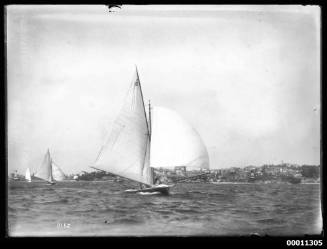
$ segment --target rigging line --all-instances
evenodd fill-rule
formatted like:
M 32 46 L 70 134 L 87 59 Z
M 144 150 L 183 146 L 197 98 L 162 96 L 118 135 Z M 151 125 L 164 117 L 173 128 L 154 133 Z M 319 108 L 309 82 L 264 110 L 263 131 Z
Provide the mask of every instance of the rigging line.
M 116 143 L 122 131 L 125 127 L 125 125 L 122 125 L 118 123 L 118 124 L 120 127 L 120 128 L 116 133 L 114 137 L 114 140 L 112 140 L 112 143 L 110 149 L 111 151 L 112 149 Z M 106 145 L 102 145 L 97 157 L 95 161 L 96 163 L 100 157 L 103 150 L 106 146 L 108 142 L 108 139 L 109 141 L 111 137 L 112 138 L 111 134 L 114 134 L 112 133 L 111 133 L 108 138 L 105 144 Z
M 52 163 L 57 166 L 59 167 L 59 164 L 57 163 L 52 159 Z
M 116 136 L 114 140 L 110 149 L 111 151 L 112 149 L 116 143 L 119 137 L 122 132 L 122 130 L 127 126 L 125 125 L 118 124 L 120 125 L 120 127 L 119 131 L 118 131 Z
M 96 162 L 97 162 L 104 148 L 104 146 L 102 145 L 95 161 Z

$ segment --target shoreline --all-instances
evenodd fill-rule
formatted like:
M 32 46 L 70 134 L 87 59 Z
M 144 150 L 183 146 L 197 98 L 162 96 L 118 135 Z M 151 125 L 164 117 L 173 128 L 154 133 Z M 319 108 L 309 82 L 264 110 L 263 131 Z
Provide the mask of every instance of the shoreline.
M 210 182 L 208 183 L 217 184 L 290 184 L 294 185 L 299 184 L 320 184 L 320 182 L 305 182 L 297 183 L 281 182 L 265 182 L 267 183 L 263 182 Z
M 209 182 L 179 182 L 182 183 L 188 184 L 191 183 L 195 184 L 200 183 L 206 183 L 218 185 L 220 184 L 224 185 L 225 184 L 286 184 L 290 185 L 303 184 L 319 184 L 320 186 L 320 182 L 302 182 L 298 183 L 284 182 L 259 182 L 261 181 L 255 182 L 211 182 L 207 181 Z M 69 183 L 78 182 L 94 182 L 94 183 L 98 182 L 102 182 L 119 183 L 120 181 L 119 182 L 112 180 L 68 180 L 64 180 L 62 181 L 58 181 L 58 183 L 63 182 L 61 183 L 66 183 L 71 182 Z M 36 181 L 28 182 L 24 180 L 13 180 L 15 181 L 9 180 L 8 183 L 12 183 L 14 182 L 19 183 L 17 182 L 23 183 L 21 182 L 30 183 L 35 183 L 44 182 L 42 181 Z

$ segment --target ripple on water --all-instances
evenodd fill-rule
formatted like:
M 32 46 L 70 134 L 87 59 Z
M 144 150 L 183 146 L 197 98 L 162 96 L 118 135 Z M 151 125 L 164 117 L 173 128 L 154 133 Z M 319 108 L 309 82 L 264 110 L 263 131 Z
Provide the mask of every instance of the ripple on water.
M 168 215 L 172 214 L 174 213 L 170 210 L 156 210 L 156 212 L 161 214 Z
M 144 222 L 144 221 L 141 217 L 131 216 L 130 217 L 114 218 L 116 219 L 106 220 L 105 224 L 121 224 L 132 225 L 143 224 Z
M 178 208 L 173 211 L 180 213 L 193 214 L 202 213 L 198 211 L 199 210 L 184 208 Z

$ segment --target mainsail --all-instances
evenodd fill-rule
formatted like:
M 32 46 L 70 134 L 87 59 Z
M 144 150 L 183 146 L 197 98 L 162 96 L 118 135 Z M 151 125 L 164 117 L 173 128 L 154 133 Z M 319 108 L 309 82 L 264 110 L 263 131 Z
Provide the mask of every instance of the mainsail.
M 152 185 L 149 166 L 149 155 L 148 155 L 150 147 L 149 138 L 149 132 L 139 77 L 137 70 L 136 73 L 126 97 L 125 102 L 113 125 L 112 130 L 107 141 L 102 148 L 95 163 L 96 167 L 114 174 L 140 182 L 148 185 Z
M 147 120 L 142 92 L 137 70 L 136 74 L 130 88 L 124 104 L 118 116 L 113 125 L 112 130 L 106 142 L 102 147 L 94 165 L 98 169 L 102 170 L 149 185 L 153 185 L 153 173 L 154 168 L 165 167 L 186 166 L 188 169 L 209 168 L 209 158 L 206 148 L 199 135 L 190 125 L 175 112 L 165 108 L 157 107 L 154 108 L 154 116 L 151 120 L 150 109 L 149 105 L 149 124 Z M 153 123 L 153 126 L 149 125 Z
M 26 181 L 31 182 L 31 175 L 30 170 L 31 169 L 27 168 L 25 176 Z
M 176 112 L 167 108 L 155 106 L 152 113 L 153 118 L 152 123 L 151 152 L 151 167 L 157 168 L 161 167 L 166 168 L 172 168 L 176 166 L 186 166 L 188 170 L 199 169 L 209 169 L 209 159 L 207 150 L 201 138 L 194 128 Z
M 52 183 L 54 179 L 53 180 L 52 169 L 52 161 L 49 150 L 48 148 L 47 152 L 44 157 L 43 161 L 38 170 L 36 174 L 35 173 L 35 177 L 42 179 L 51 183 Z
M 62 181 L 65 180 L 65 175 L 58 165 L 52 161 L 52 173 L 54 180 L 58 181 Z

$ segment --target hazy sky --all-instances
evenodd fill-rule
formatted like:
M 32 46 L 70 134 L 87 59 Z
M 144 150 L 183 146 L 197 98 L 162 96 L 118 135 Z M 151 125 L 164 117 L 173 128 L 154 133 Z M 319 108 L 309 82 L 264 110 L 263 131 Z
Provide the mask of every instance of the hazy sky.
M 109 13 L 106 7 L 101 5 L 83 6 L 12 6 L 7 7 L 7 59 L 8 159 L 9 173 L 16 169 L 22 174 L 29 166 L 33 172 L 38 168 L 48 147 L 55 162 L 67 173 L 90 170 L 88 166 L 94 161 L 117 113 L 121 107 L 137 64 L 145 100 L 151 99 L 152 104 L 168 107 L 180 113 L 199 133 L 208 149 L 211 168 L 235 167 L 285 162 L 304 164 L 320 164 L 320 8 L 311 6 L 196 6 L 123 6 L 121 10 Z

